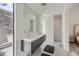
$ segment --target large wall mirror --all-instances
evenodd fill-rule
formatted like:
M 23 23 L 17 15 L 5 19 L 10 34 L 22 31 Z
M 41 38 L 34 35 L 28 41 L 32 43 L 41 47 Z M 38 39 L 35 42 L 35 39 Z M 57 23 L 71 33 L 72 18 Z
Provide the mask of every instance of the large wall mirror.
M 30 8 L 25 4 L 24 5 L 24 14 L 23 14 L 25 22 L 25 29 L 26 27 L 25 32 L 27 33 L 31 32 L 35 32 L 36 30 L 36 13 Z

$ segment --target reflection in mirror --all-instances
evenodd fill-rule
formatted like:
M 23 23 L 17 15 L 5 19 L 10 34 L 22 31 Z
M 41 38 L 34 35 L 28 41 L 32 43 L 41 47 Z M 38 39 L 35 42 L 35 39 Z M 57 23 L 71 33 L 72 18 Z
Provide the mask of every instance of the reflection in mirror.
M 3 51 L 4 51 L 4 56 L 12 56 L 13 54 L 13 49 L 12 45 L 13 37 L 13 4 L 11 3 L 12 4 L 8 3 L 0 3 L 0 55 L 3 55 L 2 52 Z
M 33 20 L 30 20 L 30 32 L 33 32 Z
M 36 16 L 37 14 L 30 8 L 25 4 L 24 5 L 24 11 L 23 9 L 24 14 L 23 12 L 24 16 L 23 14 L 24 20 L 26 25 L 24 25 L 26 29 L 25 30 L 26 33 L 32 32 L 36 32 L 37 28 L 35 27 L 37 26 L 36 21 Z

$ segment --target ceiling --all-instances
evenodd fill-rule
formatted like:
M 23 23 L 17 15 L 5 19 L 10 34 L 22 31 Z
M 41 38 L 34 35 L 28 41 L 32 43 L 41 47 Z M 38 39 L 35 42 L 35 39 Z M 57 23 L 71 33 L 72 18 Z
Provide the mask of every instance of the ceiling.
M 57 14 L 61 14 L 62 13 L 64 9 L 65 3 L 46 3 L 46 5 L 44 6 L 41 5 L 41 3 L 27 3 L 28 6 L 36 12 L 40 14 L 48 13 Z

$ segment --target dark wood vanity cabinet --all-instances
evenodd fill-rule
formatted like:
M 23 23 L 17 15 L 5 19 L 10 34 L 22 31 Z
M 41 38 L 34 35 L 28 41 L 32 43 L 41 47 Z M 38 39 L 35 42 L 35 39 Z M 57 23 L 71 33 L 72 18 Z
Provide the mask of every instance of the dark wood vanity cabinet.
M 31 43 L 31 54 L 33 54 L 43 43 L 46 39 L 46 35 L 45 35 L 41 37 Z

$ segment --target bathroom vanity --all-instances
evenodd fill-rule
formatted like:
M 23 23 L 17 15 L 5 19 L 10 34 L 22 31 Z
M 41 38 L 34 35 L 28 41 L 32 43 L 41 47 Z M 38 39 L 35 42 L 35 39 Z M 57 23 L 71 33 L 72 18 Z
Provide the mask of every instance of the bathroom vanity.
M 26 34 L 26 35 L 25 39 L 22 39 L 21 42 L 21 51 L 26 52 L 27 55 L 32 55 L 43 43 L 46 39 L 46 35 L 42 33 L 30 33 Z

